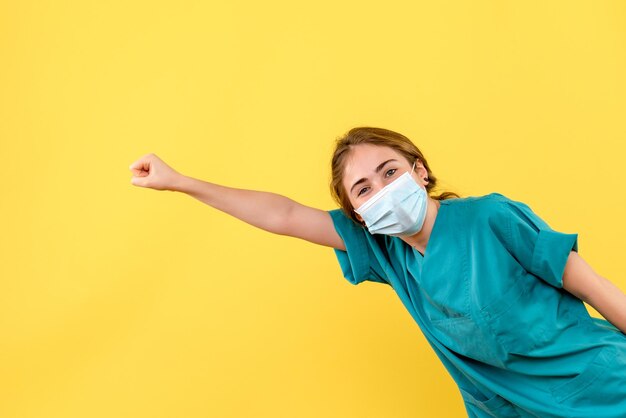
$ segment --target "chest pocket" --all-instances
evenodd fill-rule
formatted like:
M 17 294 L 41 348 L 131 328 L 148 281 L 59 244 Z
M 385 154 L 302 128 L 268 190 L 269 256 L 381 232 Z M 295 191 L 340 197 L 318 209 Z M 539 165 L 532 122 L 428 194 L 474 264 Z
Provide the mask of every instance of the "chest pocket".
M 509 278 L 510 284 L 508 290 L 495 301 L 481 308 L 479 312 L 490 333 L 504 350 L 503 355 L 529 355 L 534 350 L 551 344 L 559 331 L 557 324 L 558 310 L 563 295 L 561 291 L 529 273 Z
M 500 366 L 494 351 L 493 339 L 482 330 L 470 315 L 464 316 L 450 317 L 435 319 L 431 319 L 430 323 L 432 327 L 432 331 L 436 336 L 438 340 L 451 350 L 462 355 L 485 363 Z
M 426 270 L 430 273 L 423 280 L 421 288 L 423 300 L 423 305 L 427 312 L 432 331 L 436 338 L 452 351 L 467 357 L 489 364 L 500 366 L 494 351 L 494 340 L 485 327 L 477 323 L 470 295 L 471 291 L 467 277 L 467 257 L 457 257 L 456 259 L 444 258 L 442 262 L 437 265 L 437 269 Z

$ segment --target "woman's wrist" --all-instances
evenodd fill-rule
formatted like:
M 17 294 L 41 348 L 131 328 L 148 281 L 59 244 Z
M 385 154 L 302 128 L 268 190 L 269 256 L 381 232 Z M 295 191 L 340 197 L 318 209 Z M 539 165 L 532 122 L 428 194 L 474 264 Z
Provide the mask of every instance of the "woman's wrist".
M 186 193 L 190 190 L 190 183 L 193 179 L 189 177 L 182 174 L 177 173 L 174 178 L 168 190 L 179 192 Z

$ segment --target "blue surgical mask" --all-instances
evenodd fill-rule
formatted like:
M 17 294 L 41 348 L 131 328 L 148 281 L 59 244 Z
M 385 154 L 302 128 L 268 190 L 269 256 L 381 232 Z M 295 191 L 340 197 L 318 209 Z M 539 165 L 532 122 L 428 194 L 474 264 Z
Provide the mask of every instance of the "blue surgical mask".
M 410 236 L 416 234 L 422 229 L 427 209 L 428 195 L 425 189 L 419 186 L 412 176 L 415 165 L 414 163 L 411 173 L 406 172 L 378 192 L 355 210 L 364 220 L 370 233 L 375 234 L 384 234 L 394 236 Z

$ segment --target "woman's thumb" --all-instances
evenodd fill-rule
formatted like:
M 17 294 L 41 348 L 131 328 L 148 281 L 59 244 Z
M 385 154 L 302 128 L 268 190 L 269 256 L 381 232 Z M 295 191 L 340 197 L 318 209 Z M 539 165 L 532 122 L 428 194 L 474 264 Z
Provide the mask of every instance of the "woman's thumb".
M 150 173 L 146 172 L 146 171 L 130 168 L 134 170 L 134 173 L 131 179 L 131 184 L 138 186 L 142 186 L 145 187 L 147 181 L 146 177 L 148 177 Z
M 143 180 L 142 178 L 137 176 L 133 176 L 131 179 L 131 184 L 137 186 L 143 186 L 142 180 Z

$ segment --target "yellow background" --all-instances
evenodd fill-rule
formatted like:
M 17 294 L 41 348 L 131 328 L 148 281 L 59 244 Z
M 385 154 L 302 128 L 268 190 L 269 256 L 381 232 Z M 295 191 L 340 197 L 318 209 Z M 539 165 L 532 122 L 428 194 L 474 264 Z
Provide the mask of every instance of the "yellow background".
M 423 150 L 442 187 L 469 197 L 496 191 L 525 202 L 557 231 L 579 233 L 580 254 L 600 273 L 625 290 L 624 246 L 626 203 L 624 161 L 626 122 L 626 5 L 620 1 L 351 1 L 347 2 L 239 1 L 0 1 L 0 255 L 0 417 L 106 417 L 465 417 L 458 389 L 391 288 L 371 282 L 354 287 L 343 278 L 332 249 L 261 231 L 180 193 L 132 187 L 128 165 L 150 151 L 186 175 L 229 186 L 272 191 L 322 209 L 335 209 L 328 190 L 330 156 L 334 139 L 355 125 L 380 126 L 406 134 Z

